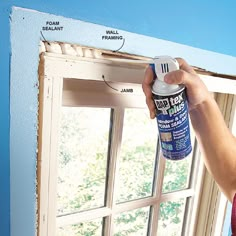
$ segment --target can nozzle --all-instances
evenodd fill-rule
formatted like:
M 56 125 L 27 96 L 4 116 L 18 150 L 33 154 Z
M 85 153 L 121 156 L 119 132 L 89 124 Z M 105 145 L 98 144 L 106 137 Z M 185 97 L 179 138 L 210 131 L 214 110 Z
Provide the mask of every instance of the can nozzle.
M 169 56 L 159 56 L 152 59 L 154 60 L 155 70 L 156 75 L 159 81 L 164 81 L 164 76 L 169 72 L 174 71 L 179 69 L 179 65 L 176 59 L 173 58 Z

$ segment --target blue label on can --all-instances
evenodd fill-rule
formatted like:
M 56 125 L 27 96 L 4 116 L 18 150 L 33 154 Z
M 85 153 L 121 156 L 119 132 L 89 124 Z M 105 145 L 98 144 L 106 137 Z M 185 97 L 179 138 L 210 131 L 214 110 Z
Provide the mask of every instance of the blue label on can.
M 184 158 L 190 154 L 192 150 L 190 135 L 189 121 L 188 114 L 188 107 L 185 89 L 181 89 L 181 91 L 172 95 L 165 96 L 161 96 L 153 93 L 153 98 L 156 106 L 157 112 L 156 116 L 158 125 L 161 146 L 164 157 L 168 159 L 175 160 L 179 160 Z

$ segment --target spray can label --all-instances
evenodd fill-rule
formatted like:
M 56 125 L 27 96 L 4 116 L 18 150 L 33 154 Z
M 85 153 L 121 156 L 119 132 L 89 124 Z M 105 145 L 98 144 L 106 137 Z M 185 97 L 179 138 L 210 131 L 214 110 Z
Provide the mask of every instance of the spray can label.
M 168 159 L 175 160 L 179 160 L 184 158 L 190 154 L 192 150 L 190 135 L 189 121 L 188 114 L 188 108 L 187 99 L 186 95 L 185 88 L 181 88 L 178 92 L 170 95 L 163 95 L 153 94 L 154 103 L 155 103 L 157 111 L 156 117 L 157 119 L 160 140 L 163 156 Z

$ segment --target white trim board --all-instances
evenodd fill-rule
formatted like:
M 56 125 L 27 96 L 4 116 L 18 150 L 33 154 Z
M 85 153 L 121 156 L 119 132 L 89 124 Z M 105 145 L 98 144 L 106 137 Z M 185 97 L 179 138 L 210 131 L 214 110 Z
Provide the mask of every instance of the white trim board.
M 102 59 L 78 57 L 69 55 L 60 55 L 53 53 L 42 53 L 42 58 L 47 60 L 47 66 L 45 69 L 45 74 L 52 76 L 61 75 L 59 76 L 64 76 L 67 78 L 73 78 L 90 79 L 103 81 L 102 76 L 104 75 L 107 81 L 124 83 L 128 80 L 127 75 L 132 83 L 141 84 L 144 77 L 145 69 L 144 65 L 133 67 L 133 65 L 126 65 L 125 67 L 121 67 L 119 62 L 112 62 L 109 64 L 109 59 Z M 216 92 L 232 94 L 236 94 L 236 80 L 207 75 L 202 75 L 198 74 L 211 92 Z M 138 94 L 143 93 L 140 85 L 137 88 Z M 133 91 L 136 92 L 136 90 Z

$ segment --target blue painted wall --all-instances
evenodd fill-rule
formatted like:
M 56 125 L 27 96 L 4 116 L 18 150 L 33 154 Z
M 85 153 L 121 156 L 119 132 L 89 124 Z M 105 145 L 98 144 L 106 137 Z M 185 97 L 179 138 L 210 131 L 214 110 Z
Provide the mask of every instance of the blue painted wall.
M 207 1 L 201 0 L 191 4 L 186 1 L 181 1 L 181 6 L 178 0 L 170 4 L 171 1 L 146 1 L 138 2 L 133 0 L 107 1 L 109 0 L 91 1 L 77 0 L 63 1 L 49 0 L 36 1 L 20 0 L 22 1 L 12 0 L 5 1 L 1 0 L 0 5 L 0 28 L 1 32 L 0 45 L 0 106 L 1 110 L 0 121 L 0 235 L 5 236 L 10 236 L 10 155 L 9 142 L 10 120 L 10 69 L 11 51 L 10 26 L 12 6 L 24 7 L 67 17 L 95 23 L 129 31 L 185 44 L 226 54 L 236 56 L 236 48 L 234 44 L 236 36 L 234 30 L 236 19 L 234 12 L 235 7 L 233 1 Z M 32 209 L 32 215 L 35 210 Z

